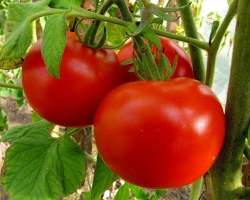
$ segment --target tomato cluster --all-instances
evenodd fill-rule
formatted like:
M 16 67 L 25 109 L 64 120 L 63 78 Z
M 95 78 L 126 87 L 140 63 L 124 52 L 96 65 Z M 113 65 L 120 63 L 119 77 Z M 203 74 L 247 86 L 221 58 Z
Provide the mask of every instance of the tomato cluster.
M 74 33 L 67 33 L 67 42 L 60 68 L 60 79 L 53 78 L 48 72 L 41 54 L 41 41 L 37 42 L 29 51 L 24 61 L 22 71 L 22 82 L 25 94 L 29 103 L 36 112 L 49 121 L 63 126 L 76 127 L 82 127 L 94 125 L 95 140 L 99 153 L 104 161 L 111 170 L 123 179 L 138 186 L 149 188 L 167 188 L 180 187 L 191 183 L 206 173 L 212 165 L 217 157 L 223 143 L 225 127 L 224 113 L 219 101 L 213 92 L 205 85 L 194 79 L 192 64 L 188 55 L 175 43 L 168 39 L 160 38 L 165 53 L 172 65 L 176 52 L 178 56 L 177 68 L 172 78 L 167 81 L 139 81 L 135 75 L 127 70 L 133 68 L 133 64 L 122 69 L 120 63 L 133 57 L 133 50 L 131 42 L 124 46 L 117 55 L 111 50 L 93 50 L 83 45 L 78 39 Z M 122 75 L 125 80 L 122 85 Z M 151 51 L 155 53 L 155 46 Z

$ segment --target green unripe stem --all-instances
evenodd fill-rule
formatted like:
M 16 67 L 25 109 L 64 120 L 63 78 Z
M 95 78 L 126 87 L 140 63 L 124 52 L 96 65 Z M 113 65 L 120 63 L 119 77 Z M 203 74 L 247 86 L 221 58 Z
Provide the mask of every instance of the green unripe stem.
M 210 87 L 212 87 L 213 82 L 214 78 L 214 74 L 216 61 L 217 54 L 220 46 L 220 44 L 229 25 L 233 18 L 236 14 L 237 10 L 238 0 L 234 0 L 231 4 L 225 17 L 222 23 L 219 28 L 215 37 L 211 44 L 211 47 L 208 52 L 207 66 L 206 81 L 205 83 Z
M 115 4 L 117 4 L 121 12 L 123 20 L 117 18 L 109 17 L 92 12 L 88 11 L 87 10 L 80 7 L 72 8 L 74 9 L 66 13 L 67 16 L 77 16 L 82 18 L 93 19 L 112 23 L 126 27 L 128 27 L 129 26 L 131 21 L 132 21 L 132 17 L 124 1 L 117 0 L 113 0 Z M 200 40 L 189 37 L 182 36 L 154 29 L 153 29 L 156 34 L 173 39 L 179 40 L 191 44 L 200 48 L 208 51 L 210 47 L 210 45 L 206 42 L 200 41 Z M 37 14 L 31 15 L 29 19 L 31 22 L 41 17 L 56 14 L 61 14 L 65 13 L 65 10 L 61 9 L 50 9 L 52 10 L 41 12 Z
M 218 158 L 210 171 L 212 181 L 214 200 L 220 200 L 225 199 L 229 200 L 240 199 L 248 199 L 250 194 L 250 189 L 248 188 L 242 187 L 241 179 L 242 175 L 242 158 L 248 129 L 250 121 L 250 69 L 249 65 L 250 61 L 250 28 L 249 24 L 250 18 L 250 0 L 242 0 L 238 2 L 237 21 L 235 32 L 235 37 L 231 69 L 225 114 L 226 120 L 226 131 L 224 143 Z
M 150 2 L 147 0 L 141 0 L 141 1 L 146 8 L 150 6 Z
M 3 88 L 7 88 L 14 89 L 23 90 L 22 86 L 17 84 L 13 84 L 0 82 L 0 88 L 3 87 Z
M 118 7 L 124 20 L 127 21 L 132 21 L 132 17 L 128 9 L 124 0 L 118 0 L 120 1 L 114 0 L 107 0 L 103 2 L 97 13 L 101 15 L 104 15 L 112 4 L 117 4 Z M 86 33 L 85 37 L 84 38 L 84 43 L 92 48 L 98 47 L 98 49 L 100 45 L 102 46 L 103 44 L 95 44 L 95 38 L 98 31 L 98 29 L 102 21 L 98 20 L 94 20 L 93 22 Z
M 128 22 L 117 18 L 105 16 L 100 14 L 89 11 L 80 7 L 74 7 L 73 10 L 70 11 L 65 14 L 68 16 L 76 16 L 89 19 L 94 19 L 102 21 L 104 21 L 116 24 L 127 27 L 130 23 Z M 51 9 L 51 10 L 40 12 L 29 17 L 29 19 L 31 22 L 38 19 L 38 18 L 55 14 L 61 14 L 65 13 L 65 10 L 61 9 Z
M 98 29 L 102 21 L 96 20 L 94 21 L 93 21 L 88 30 L 86 33 L 86 34 L 84 38 L 84 43 L 87 45 L 94 46 L 95 44 L 95 40 Z M 103 15 L 105 14 L 108 9 L 113 3 L 113 1 L 111 0 L 107 0 L 103 2 L 101 6 L 97 12 L 98 14 Z
M 195 200 L 199 199 L 200 195 L 201 195 L 201 191 L 203 183 L 203 177 L 201 177 L 201 178 L 197 180 L 197 181 L 192 184 L 191 193 L 189 199 L 190 200 Z
M 155 29 L 152 30 L 158 35 L 173 39 L 184 42 L 188 43 L 199 48 L 204 50 L 209 51 L 210 47 L 210 45 L 206 42 L 196 39 L 189 37 L 179 35 L 168 32 L 163 31 Z
M 118 7 L 121 13 L 121 15 L 124 21 L 131 22 L 133 21 L 131 20 L 133 20 L 130 12 L 125 1 L 123 0 L 113 0 L 113 1 Z
M 192 61 L 194 69 L 195 78 L 200 81 L 203 82 L 205 82 L 205 70 L 203 58 L 201 49 L 197 48 L 196 46 L 190 45 L 189 46 L 190 54 Z M 196 39 L 198 39 L 197 29 L 196 26 L 193 15 L 191 7 L 190 6 L 185 9 L 180 11 L 181 17 L 185 32 L 186 36 L 189 37 Z M 183 6 L 188 4 L 191 2 L 188 0 L 177 0 L 178 6 Z

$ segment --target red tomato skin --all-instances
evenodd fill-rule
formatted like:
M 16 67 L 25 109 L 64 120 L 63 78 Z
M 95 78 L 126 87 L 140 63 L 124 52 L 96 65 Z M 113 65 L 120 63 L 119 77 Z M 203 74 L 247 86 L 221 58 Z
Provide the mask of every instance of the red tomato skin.
M 56 124 L 68 127 L 85 127 L 93 124 L 94 114 L 99 104 L 107 93 L 122 82 L 122 74 L 117 57 L 114 51 L 110 50 L 94 50 L 85 46 L 80 42 L 75 33 L 71 32 L 67 32 L 66 36 L 67 40 L 60 67 L 60 78 L 57 79 L 52 77 L 47 70 L 41 54 L 41 40 L 34 44 L 25 58 L 22 69 L 22 83 L 25 95 L 30 105 L 40 116 L 49 121 Z
M 106 96 L 100 105 L 97 111 L 94 123 L 94 132 L 96 144 L 99 152 L 104 161 L 111 170 L 123 179 L 131 183 L 142 187 L 155 189 L 183 187 L 195 181 L 205 174 L 213 164 L 219 153 L 223 143 L 225 128 L 225 119 L 223 110 L 220 103 L 215 95 L 208 87 L 193 79 L 187 78 L 175 78 L 165 82 L 159 81 L 139 81 L 127 83 L 117 87 Z
M 188 54 L 174 41 L 164 37 L 159 37 L 161 43 L 164 48 L 164 53 L 169 60 L 171 64 L 171 66 L 173 66 L 176 52 L 178 56 L 178 60 L 176 69 L 171 78 L 184 77 L 194 78 L 194 75 L 192 63 L 190 58 Z M 132 42 L 130 41 L 122 47 L 120 51 L 117 54 L 118 58 L 120 62 L 121 63 L 125 61 L 133 59 L 133 54 L 134 50 L 132 46 Z M 133 64 L 131 64 L 122 67 L 123 73 L 123 80 L 125 84 L 125 82 L 138 81 L 138 78 L 134 72 L 127 71 L 133 68 Z M 153 46 L 152 51 L 154 54 L 156 51 L 156 46 Z M 156 63 L 158 63 L 159 59 L 159 55 L 157 59 L 156 58 Z

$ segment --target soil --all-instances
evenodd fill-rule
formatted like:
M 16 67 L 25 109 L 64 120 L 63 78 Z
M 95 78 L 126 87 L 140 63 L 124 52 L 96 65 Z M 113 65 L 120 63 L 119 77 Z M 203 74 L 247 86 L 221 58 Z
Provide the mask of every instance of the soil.
M 1 98 L 1 104 L 4 110 L 7 114 L 9 122 L 9 126 L 10 128 L 17 125 L 26 124 L 31 122 L 31 116 L 32 110 L 28 104 L 26 104 L 20 111 L 15 99 L 10 97 L 11 98 Z M 186 186 L 186 187 L 174 189 L 168 189 L 160 199 L 161 200 L 187 200 L 189 199 L 190 191 L 191 186 Z M 110 189 L 110 190 L 106 191 L 103 200 L 112 200 L 114 195 L 115 188 L 119 187 L 121 185 L 120 181 L 116 181 Z M 5 155 L 5 152 L 9 145 L 1 142 L 0 145 L 0 170 L 1 170 Z M 89 188 L 88 187 L 86 182 L 85 185 L 79 190 L 78 191 L 67 198 L 66 199 L 71 200 L 80 199 L 84 199 L 79 197 L 80 193 L 85 191 Z M 2 188 L 0 186 L 0 200 L 8 200 L 8 197 L 4 195 L 3 194 Z M 204 187 L 203 186 L 203 191 L 201 197 L 198 199 L 203 200 L 207 200 L 206 196 Z M 90 179 L 94 178 L 93 177 L 93 170 L 90 175 Z M 150 189 L 149 192 L 151 192 Z

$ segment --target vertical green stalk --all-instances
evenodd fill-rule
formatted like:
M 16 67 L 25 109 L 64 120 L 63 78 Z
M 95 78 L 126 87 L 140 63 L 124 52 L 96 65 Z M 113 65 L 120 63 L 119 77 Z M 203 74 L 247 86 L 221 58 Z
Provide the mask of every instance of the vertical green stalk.
M 132 22 L 132 20 L 133 20 L 130 12 L 125 1 L 123 0 L 113 0 L 113 4 L 114 2 L 118 7 L 121 13 L 121 15 L 124 21 Z
M 88 45 L 92 46 L 92 44 L 94 49 L 95 42 L 95 38 L 99 27 L 102 21 L 96 20 L 94 20 L 89 28 L 85 34 L 84 41 L 85 44 Z M 106 0 L 108 1 L 104 1 L 104 2 L 100 7 L 97 12 L 99 14 L 104 15 L 105 13 L 108 9 L 113 3 L 113 1 L 111 0 Z
M 123 20 L 126 21 L 130 22 L 132 21 L 132 17 L 124 0 L 105 0 L 98 9 L 97 13 L 103 15 L 104 15 L 113 4 L 116 4 L 118 7 L 121 13 Z M 99 27 L 102 22 L 102 20 L 94 20 L 85 34 L 84 40 L 83 41 L 85 45 L 90 46 L 90 47 L 95 49 L 99 48 L 103 45 L 102 42 L 99 42 L 99 44 L 95 44 L 95 40 Z M 103 43 L 105 42 L 103 39 Z M 104 33 L 105 35 L 105 32 Z
M 216 61 L 217 56 L 220 45 L 221 42 L 229 25 L 233 18 L 236 14 L 237 10 L 238 0 L 234 0 L 230 5 L 229 9 L 222 23 L 219 28 L 215 37 L 211 44 L 211 47 L 208 52 L 207 68 L 206 81 L 205 83 L 210 87 L 212 87 L 213 82 L 214 78 L 214 74 Z
M 190 200 L 198 200 L 201 194 L 201 191 L 203 183 L 203 177 L 201 177 L 201 178 L 197 180 L 197 181 L 192 184 L 191 193 L 189 199 Z
M 189 45 L 190 54 L 192 61 L 194 69 L 194 72 L 196 79 L 202 82 L 205 82 L 205 70 L 203 58 L 201 49 L 198 48 L 192 45 Z M 193 15 L 191 7 L 190 6 L 185 9 L 180 11 L 181 17 L 185 32 L 186 36 L 193 38 L 198 39 L 198 35 L 196 26 Z M 177 0 L 178 6 L 182 6 L 187 4 L 191 2 L 188 0 Z
M 32 26 L 32 39 L 31 43 L 33 44 L 33 43 L 37 42 L 37 35 L 36 24 L 36 20 L 31 22 Z M 30 3 L 34 2 L 32 1 L 34 0 L 28 0 L 25 2 Z
M 238 199 L 240 195 L 241 199 L 248 199 L 249 197 L 241 198 L 243 194 L 247 194 L 246 189 L 242 187 L 241 179 L 242 175 L 242 157 L 244 149 L 245 139 L 250 120 L 250 28 L 249 24 L 250 18 L 250 0 L 240 0 L 238 6 L 236 30 L 231 70 L 225 115 L 226 115 L 226 131 L 225 140 L 220 154 L 210 172 L 212 181 L 214 200 L 227 200 Z

